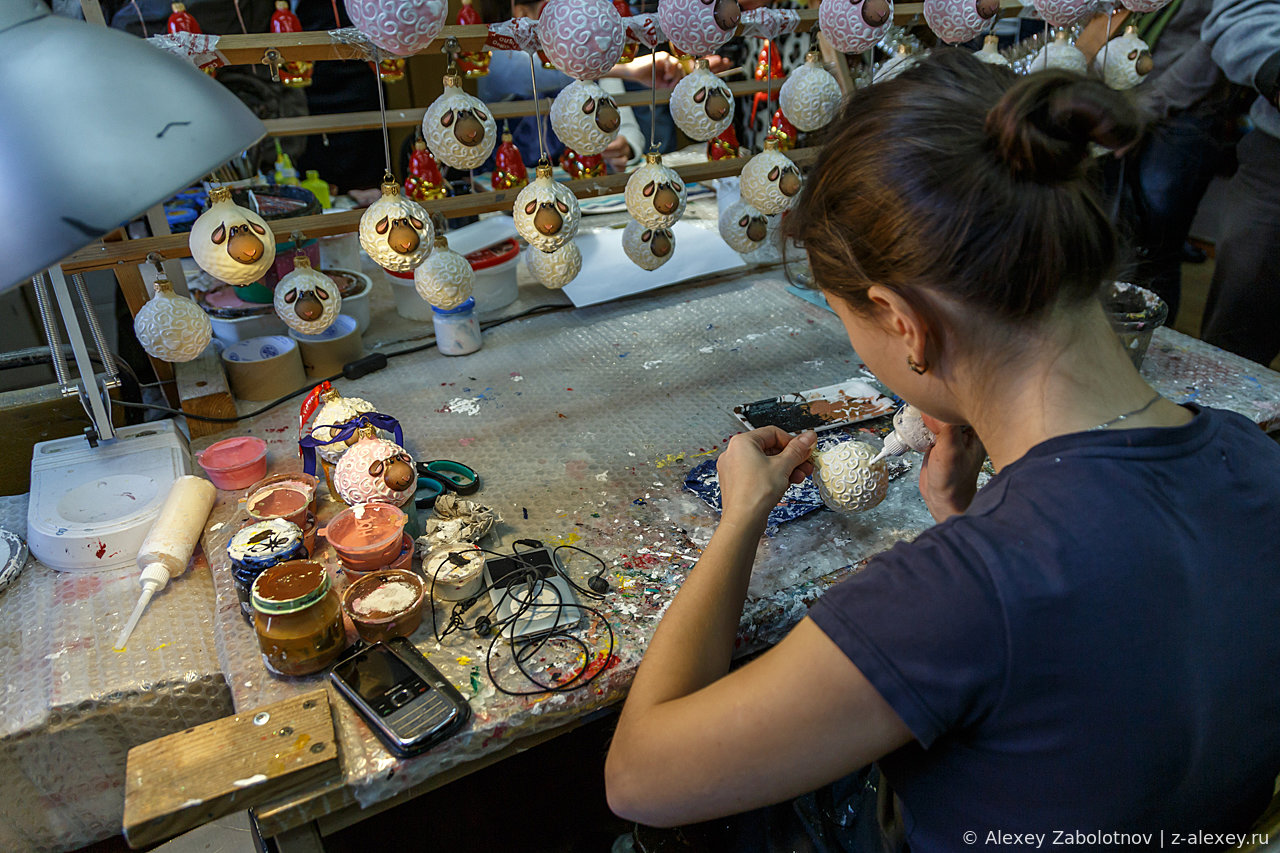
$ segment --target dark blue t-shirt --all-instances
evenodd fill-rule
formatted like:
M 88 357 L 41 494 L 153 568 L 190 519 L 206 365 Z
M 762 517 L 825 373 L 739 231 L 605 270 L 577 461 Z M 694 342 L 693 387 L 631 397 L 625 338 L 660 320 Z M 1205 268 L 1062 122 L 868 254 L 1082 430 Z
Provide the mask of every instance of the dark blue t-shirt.
M 1153 833 L 1152 848 L 1175 832 L 1245 831 L 1269 801 L 1280 758 L 1280 448 L 1247 419 L 1229 412 L 1190 407 L 1195 417 L 1183 427 L 1078 433 L 1049 439 L 1003 470 L 980 491 L 968 511 L 873 559 L 865 570 L 826 592 L 808 614 L 851 659 L 908 726 L 917 741 L 881 759 L 880 768 L 902 801 L 908 842 L 914 851 L 991 849 L 989 832 L 1046 833 L 1042 848 L 1051 848 L 1055 831 Z M 1115 845 L 1086 837 L 1086 847 L 1115 849 Z

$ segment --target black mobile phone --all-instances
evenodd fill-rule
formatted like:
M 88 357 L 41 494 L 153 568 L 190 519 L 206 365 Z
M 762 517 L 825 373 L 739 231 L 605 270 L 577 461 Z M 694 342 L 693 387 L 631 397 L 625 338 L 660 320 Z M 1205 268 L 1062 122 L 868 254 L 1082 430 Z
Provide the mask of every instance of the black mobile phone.
M 467 702 L 452 684 L 404 637 L 396 637 L 364 648 L 335 664 L 330 671 L 330 677 L 338 691 L 353 705 L 391 752 L 401 758 L 423 751 L 454 733 L 469 719 L 471 711 Z

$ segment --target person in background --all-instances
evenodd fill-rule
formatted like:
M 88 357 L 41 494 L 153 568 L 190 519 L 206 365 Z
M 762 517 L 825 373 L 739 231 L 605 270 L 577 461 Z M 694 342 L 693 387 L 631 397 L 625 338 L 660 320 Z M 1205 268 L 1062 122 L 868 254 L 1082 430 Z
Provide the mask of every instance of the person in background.
M 1162 832 L 1244 832 L 1269 803 L 1280 763 L 1280 582 L 1274 531 L 1280 524 L 1280 447 L 1241 415 L 1167 400 L 1143 380 L 1110 326 L 1096 293 L 1117 264 L 1117 240 L 1097 194 L 1091 143 L 1117 151 L 1138 141 L 1142 122 L 1127 98 L 1098 81 L 1055 70 L 1019 77 L 956 49 L 940 49 L 902 74 L 855 93 L 836 122 L 783 228 L 807 249 L 812 271 L 860 358 L 889 389 L 924 412 L 938 438 L 920 466 L 920 492 L 937 525 L 871 559 L 860 571 L 826 591 L 780 644 L 730 672 L 748 581 L 769 513 L 788 487 L 810 475 L 816 436 L 766 428 L 735 436 L 717 462 L 723 507 L 719 526 L 657 627 L 629 691 L 604 768 L 608 801 L 618 815 L 659 827 L 709 820 L 797 797 L 874 762 L 892 791 L 898 834 L 885 834 L 868 850 L 955 851 L 1000 845 L 1002 834 L 1106 831 L 1151 834 L 1128 849 L 1155 849 Z M 996 474 L 978 491 L 978 475 L 988 454 Z
M 1214 269 L 1201 335 L 1205 341 L 1266 365 L 1280 354 L 1280 268 L 1273 253 L 1280 237 L 1280 0 L 1214 0 L 1201 34 L 1211 49 L 1213 59 L 1231 80 L 1257 93 L 1250 114 L 1254 128 L 1238 145 L 1239 168 L 1230 183 L 1225 214 L 1217 246 Z

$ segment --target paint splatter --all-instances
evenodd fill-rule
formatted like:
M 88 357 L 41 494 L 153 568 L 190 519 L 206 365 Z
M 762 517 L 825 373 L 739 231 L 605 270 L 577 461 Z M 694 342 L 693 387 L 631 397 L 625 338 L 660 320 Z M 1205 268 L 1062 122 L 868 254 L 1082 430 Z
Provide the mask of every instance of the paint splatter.
M 651 361 L 647 361 L 643 363 L 643 367 L 645 370 L 649 370 L 653 369 L 659 365 L 663 363 L 662 360 L 655 360 Z
M 666 454 L 665 458 L 660 458 L 655 461 L 655 467 L 661 469 L 669 466 L 677 462 L 683 461 L 686 455 L 682 452 L 677 454 Z
M 474 437 L 467 437 L 459 439 L 459 444 L 465 447 L 469 446 L 474 443 L 477 439 Z
M 608 482 L 608 472 L 604 471 L 596 475 L 595 479 L 600 482 Z
M 529 516 L 527 508 L 522 508 L 522 512 L 523 518 L 524 520 L 528 520 Z
M 480 408 L 479 403 L 480 397 L 468 398 L 457 397 L 450 400 L 442 410 L 436 410 L 445 413 L 454 413 L 472 416 L 479 414 Z
M 512 382 L 519 382 L 524 380 L 523 374 L 518 373 L 511 373 L 510 376 Z

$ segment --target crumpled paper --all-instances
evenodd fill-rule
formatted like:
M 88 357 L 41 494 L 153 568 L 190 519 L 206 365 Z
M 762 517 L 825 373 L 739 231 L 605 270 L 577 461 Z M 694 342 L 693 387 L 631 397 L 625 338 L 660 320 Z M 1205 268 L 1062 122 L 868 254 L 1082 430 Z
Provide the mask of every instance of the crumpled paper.
M 494 510 L 478 503 L 459 498 L 453 494 L 445 494 L 437 498 L 434 507 L 434 515 L 425 521 L 423 535 L 419 536 L 416 541 L 420 556 L 425 557 L 435 550 L 459 543 L 474 543 L 489 533 L 495 524 L 503 520 Z
M 228 64 L 225 57 L 216 49 L 220 36 L 212 34 L 201 34 L 186 32 L 150 36 L 146 41 L 153 46 L 171 53 L 201 69 L 208 67 L 220 67 Z

